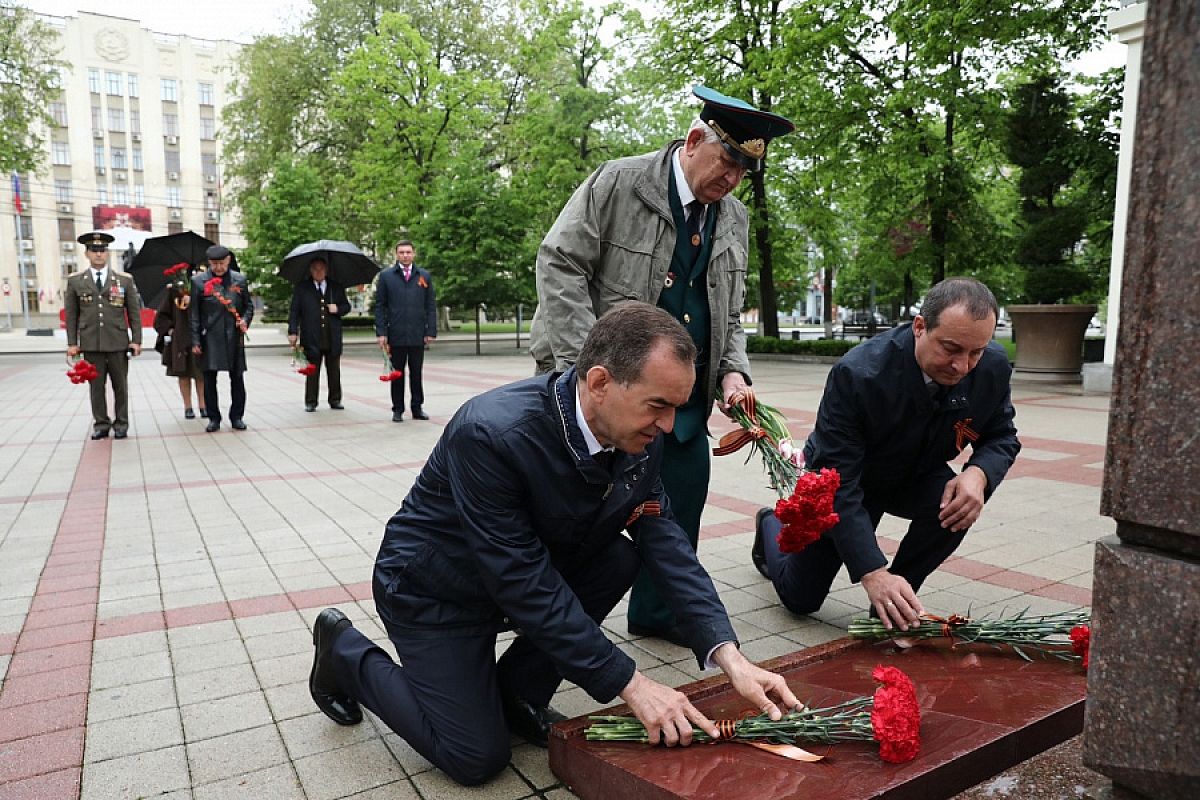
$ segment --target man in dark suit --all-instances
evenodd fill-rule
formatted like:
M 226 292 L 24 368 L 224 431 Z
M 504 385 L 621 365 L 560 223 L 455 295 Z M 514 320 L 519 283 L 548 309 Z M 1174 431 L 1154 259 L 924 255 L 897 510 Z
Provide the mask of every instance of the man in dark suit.
M 797 614 L 819 610 L 840 567 L 845 563 L 851 580 L 863 584 L 872 610 L 889 628 L 915 626 L 924 610 L 916 595 L 927 576 L 955 551 L 1020 451 L 1010 394 L 1011 369 L 1004 348 L 991 340 L 998 315 L 996 300 L 986 286 L 970 278 L 950 278 L 932 287 L 912 324 L 898 327 L 851 350 L 829 372 L 815 427 L 803 450 L 807 469 L 837 468 L 842 480 L 833 505 L 841 521 L 799 553 L 781 553 L 776 541 L 781 525 L 768 508 L 760 511 L 751 560 L 772 582 L 784 605 Z M 875 530 L 884 512 L 912 520 L 890 568 L 876 540 Z M 969 444 L 972 454 L 957 475 L 949 465 Z
M 563 718 L 547 706 L 562 679 L 571 680 L 602 704 L 620 696 L 648 729 L 651 743 L 689 744 L 693 723 L 713 732 L 715 727 L 676 690 L 651 681 L 608 638 L 599 626 L 631 585 L 640 566 L 646 564 L 660 581 L 701 665 L 719 665 L 750 704 L 775 718 L 798 702 L 781 677 L 751 665 L 741 654 L 730 622 L 710 579 L 674 519 L 659 477 L 665 433 L 692 392 L 695 350 L 688 333 L 663 310 L 631 302 L 600 318 L 586 339 L 574 369 L 517 382 L 472 398 L 453 417 L 400 509 L 387 524 L 372 582 L 377 608 L 401 662 L 397 664 L 335 609 L 325 609 L 316 620 L 310 690 L 318 707 L 339 724 L 359 723 L 364 704 L 423 756 L 463 785 L 483 782 L 504 768 L 510 759 L 509 730 L 545 747 L 550 723 Z M 498 661 L 494 658 L 497 632 L 516 629 L 520 633 Z
M 429 419 L 423 408 L 422 366 L 425 348 L 436 338 L 436 301 L 432 278 L 429 272 L 414 265 L 415 250 L 411 241 L 401 240 L 396 247 L 396 263 L 393 268 L 381 272 L 376 285 L 375 306 L 375 325 L 379 345 L 389 356 L 393 369 L 407 372 L 412 394 L 411 411 L 414 419 Z M 404 402 L 404 380 L 390 381 L 393 422 L 403 422 Z
M 328 266 L 324 258 L 316 257 L 309 264 L 311 280 L 302 282 L 295 287 L 290 308 L 288 324 L 288 341 L 294 347 L 298 340 L 308 361 L 317 368 L 305 379 L 305 408 L 307 412 L 315 412 L 318 400 L 321 363 L 325 364 L 328 386 L 328 401 L 331 409 L 343 410 L 340 376 L 340 357 L 343 345 L 341 317 L 348 313 L 351 307 L 343 287 L 335 282 L 327 279 Z
M 209 416 L 206 432 L 219 431 L 222 419 L 217 386 L 217 372 L 226 371 L 230 373 L 231 401 L 228 415 L 234 430 L 246 430 L 243 418 L 246 398 L 243 373 L 246 369 L 244 336 L 253 317 L 253 305 L 245 276 L 231 268 L 232 254 L 225 246 L 214 245 L 205 252 L 211 269 L 193 276 L 191 289 L 190 318 L 194 354 L 202 357 L 201 364 L 204 375 L 205 402 Z
M 98 375 L 89 385 L 93 424 L 92 440 L 106 438 L 111 428 L 116 439 L 124 439 L 128 434 L 127 350 L 137 357 L 141 350 L 141 304 L 132 277 L 108 267 L 108 246 L 115 238 L 103 232 L 92 232 L 80 236 L 77 241 L 85 246 L 90 268 L 68 277 L 64 297 L 69 357 L 81 354 L 96 367 Z M 111 382 L 114 396 L 114 415 L 110 417 L 107 410 L 106 382 Z

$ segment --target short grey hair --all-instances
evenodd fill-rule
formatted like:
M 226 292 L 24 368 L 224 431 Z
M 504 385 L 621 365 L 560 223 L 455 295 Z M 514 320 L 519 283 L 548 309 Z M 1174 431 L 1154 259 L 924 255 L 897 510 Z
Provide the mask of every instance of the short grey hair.
M 700 130 L 703 135 L 703 143 L 721 143 L 720 137 L 707 122 L 697 117 L 692 123 L 689 129 L 688 134 L 690 135 L 691 131 L 696 130 Z

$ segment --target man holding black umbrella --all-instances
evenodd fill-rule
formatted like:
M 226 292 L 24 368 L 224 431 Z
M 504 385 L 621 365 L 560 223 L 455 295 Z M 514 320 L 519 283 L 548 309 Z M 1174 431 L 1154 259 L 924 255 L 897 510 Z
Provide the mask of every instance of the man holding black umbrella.
M 325 364 L 328 387 L 328 401 L 331 409 L 343 410 L 340 377 L 340 357 L 342 350 L 342 318 L 351 308 L 343 286 L 328 278 L 328 265 L 324 257 L 316 256 L 309 263 L 310 280 L 300 282 L 295 287 L 290 309 L 288 325 L 288 341 L 294 348 L 298 340 L 307 360 L 317 368 L 305 378 L 305 411 L 315 412 L 318 401 L 321 363 Z
M 246 430 L 243 418 L 246 398 L 243 375 L 246 365 L 244 336 L 253 317 L 253 307 L 245 275 L 230 269 L 233 254 L 224 246 L 214 245 L 205 252 L 211 269 L 193 277 L 191 292 L 191 329 L 194 355 L 200 356 L 204 377 L 205 403 L 209 413 L 209 422 L 205 430 L 210 433 L 219 430 L 222 418 L 217 387 L 217 371 L 230 372 L 231 404 L 228 415 L 234 430 Z

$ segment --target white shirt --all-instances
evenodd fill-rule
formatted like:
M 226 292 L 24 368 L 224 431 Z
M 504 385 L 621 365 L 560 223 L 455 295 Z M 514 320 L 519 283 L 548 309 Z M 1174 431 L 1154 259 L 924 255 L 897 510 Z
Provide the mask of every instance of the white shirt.
M 683 174 L 680 157 L 682 147 L 676 149 L 673 154 L 674 176 L 677 192 L 686 217 L 688 209 L 688 204 L 696 200 L 695 196 L 687 182 Z M 701 204 L 700 222 L 702 228 L 707 210 L 707 204 Z
M 108 270 L 107 266 L 99 270 L 89 267 L 93 280 L 97 279 L 97 273 L 99 273 L 99 278 L 96 285 L 103 285 L 107 280 L 107 274 Z
M 314 284 L 320 294 L 324 297 L 325 289 L 325 282 L 323 281 L 317 282 L 319 281 L 314 281 Z

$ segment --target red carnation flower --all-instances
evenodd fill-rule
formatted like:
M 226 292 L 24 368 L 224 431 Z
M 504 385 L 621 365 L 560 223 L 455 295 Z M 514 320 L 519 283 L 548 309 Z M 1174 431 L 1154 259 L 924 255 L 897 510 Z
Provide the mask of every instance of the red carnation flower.
M 399 379 L 403 377 L 403 372 L 399 370 L 393 370 L 386 374 L 379 376 L 379 380 L 383 382 L 390 382 Z
M 297 372 L 302 375 L 307 377 L 315 373 L 317 369 L 316 365 L 312 363 L 307 363 L 304 367 L 297 369 Z
M 213 277 L 205 283 L 203 291 L 206 296 L 212 296 L 216 294 L 219 296 L 222 285 L 222 278 L 218 277 Z
M 81 359 L 72 365 L 71 369 L 65 373 L 72 383 L 76 385 L 89 382 L 98 377 L 98 371 L 96 367 L 85 359 Z
M 1073 627 L 1069 634 L 1073 652 L 1082 657 L 1082 666 L 1085 671 L 1088 669 L 1090 657 L 1090 627 L 1086 625 L 1080 625 Z
M 880 742 L 880 759 L 892 763 L 904 763 L 916 757 L 920 747 L 920 712 L 913 684 L 907 675 L 897 668 L 878 665 L 873 670 L 872 677 L 881 684 L 875 691 L 873 705 L 870 715 L 875 738 Z
M 790 497 L 778 501 L 775 510 L 775 515 L 784 524 L 777 538 L 781 552 L 798 552 L 819 539 L 824 532 L 838 523 L 841 517 L 833 510 L 834 497 L 840 485 L 840 475 L 836 469 L 823 468 L 819 471 L 803 471 L 798 478 L 795 489 Z

